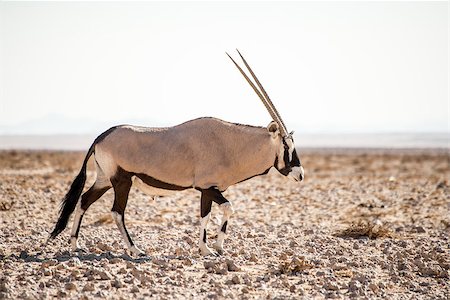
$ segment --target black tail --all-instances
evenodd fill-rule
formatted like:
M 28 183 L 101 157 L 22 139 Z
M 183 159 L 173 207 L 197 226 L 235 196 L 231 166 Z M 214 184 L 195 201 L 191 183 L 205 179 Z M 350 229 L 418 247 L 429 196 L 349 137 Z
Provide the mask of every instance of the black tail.
M 86 175 L 87 163 L 90 157 L 93 153 L 96 142 L 94 142 L 91 146 L 85 158 L 81 169 L 79 173 L 74 180 L 68 192 L 62 200 L 59 213 L 59 217 L 54 229 L 50 235 L 50 239 L 53 239 L 64 230 L 67 225 L 70 216 L 74 210 L 81 195 L 86 181 Z

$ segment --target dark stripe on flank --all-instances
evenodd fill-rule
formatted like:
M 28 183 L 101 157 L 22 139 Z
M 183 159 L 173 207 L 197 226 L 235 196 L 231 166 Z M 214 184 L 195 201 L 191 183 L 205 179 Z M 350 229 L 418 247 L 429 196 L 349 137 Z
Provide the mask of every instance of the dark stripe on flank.
M 157 188 L 169 190 L 175 190 L 179 191 L 180 190 L 184 190 L 189 188 L 191 187 L 184 187 L 164 182 L 152 177 L 145 174 L 139 173 L 141 174 L 134 174 L 139 178 L 145 183 L 150 186 Z

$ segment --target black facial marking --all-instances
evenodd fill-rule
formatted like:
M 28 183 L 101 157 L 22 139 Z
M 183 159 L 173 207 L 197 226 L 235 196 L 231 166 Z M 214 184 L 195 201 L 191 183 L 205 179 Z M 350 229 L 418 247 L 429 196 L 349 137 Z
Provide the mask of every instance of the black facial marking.
M 224 233 L 226 233 L 226 230 L 228 221 L 225 221 L 223 225 L 222 226 L 221 231 Z
M 292 157 L 291 166 L 298 167 L 302 166 L 301 165 L 300 159 L 299 158 L 295 149 L 294 149 Z
M 206 230 L 207 229 L 204 229 L 203 236 L 203 242 L 206 243 L 207 242 L 206 237 L 206 233 L 207 235 Z
M 292 171 L 289 159 L 289 147 L 286 142 L 284 138 L 283 140 L 284 150 L 283 156 L 284 166 L 282 169 L 278 169 L 278 171 L 282 174 L 286 176 Z
M 212 199 L 209 197 L 202 191 L 201 200 L 201 217 L 203 218 L 207 216 L 210 213 L 212 204 Z

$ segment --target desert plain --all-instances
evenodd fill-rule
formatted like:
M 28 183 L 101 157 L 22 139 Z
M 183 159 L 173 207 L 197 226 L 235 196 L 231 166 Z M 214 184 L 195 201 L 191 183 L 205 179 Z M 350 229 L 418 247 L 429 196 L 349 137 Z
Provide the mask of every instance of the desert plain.
M 293 182 L 274 171 L 231 187 L 223 194 L 232 202 L 235 212 L 229 223 L 224 255 L 217 257 L 203 257 L 198 254 L 200 192 L 193 190 L 182 191 L 170 196 L 153 198 L 132 187 L 124 221 L 134 241 L 147 255 L 142 257 L 130 256 L 119 232 L 110 215 L 113 194 L 110 190 L 87 211 L 82 223 L 79 242 L 85 252 L 71 252 L 69 245 L 69 227 L 56 239 L 45 245 L 46 240 L 56 221 L 60 202 L 81 165 L 85 152 L 32 151 L 0 151 L 0 299 L 47 299 L 52 298 L 85 299 L 323 299 L 450 299 L 450 158 L 448 150 L 365 150 L 307 149 L 300 152 L 306 179 L 300 183 Z M 221 215 L 217 206 L 213 204 L 212 215 L 208 230 L 208 242 L 212 243 L 218 229 Z M 86 190 L 95 179 L 94 167 L 90 161 Z

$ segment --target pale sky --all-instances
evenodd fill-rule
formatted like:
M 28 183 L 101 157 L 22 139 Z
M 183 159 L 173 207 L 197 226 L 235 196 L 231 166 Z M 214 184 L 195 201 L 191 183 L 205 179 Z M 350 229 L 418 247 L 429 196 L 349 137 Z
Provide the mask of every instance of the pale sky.
M 308 133 L 377 132 L 449 132 L 448 21 L 448 2 L 187 2 L 120 2 L 78 3 L 0 2 L 0 134 L 17 133 L 97 133 L 108 126 L 123 123 L 150 126 L 171 126 L 200 116 L 212 116 L 235 122 L 265 126 L 271 120 L 263 105 L 225 54 L 225 50 L 237 59 L 236 47 L 246 57 L 278 108 L 289 130 Z

